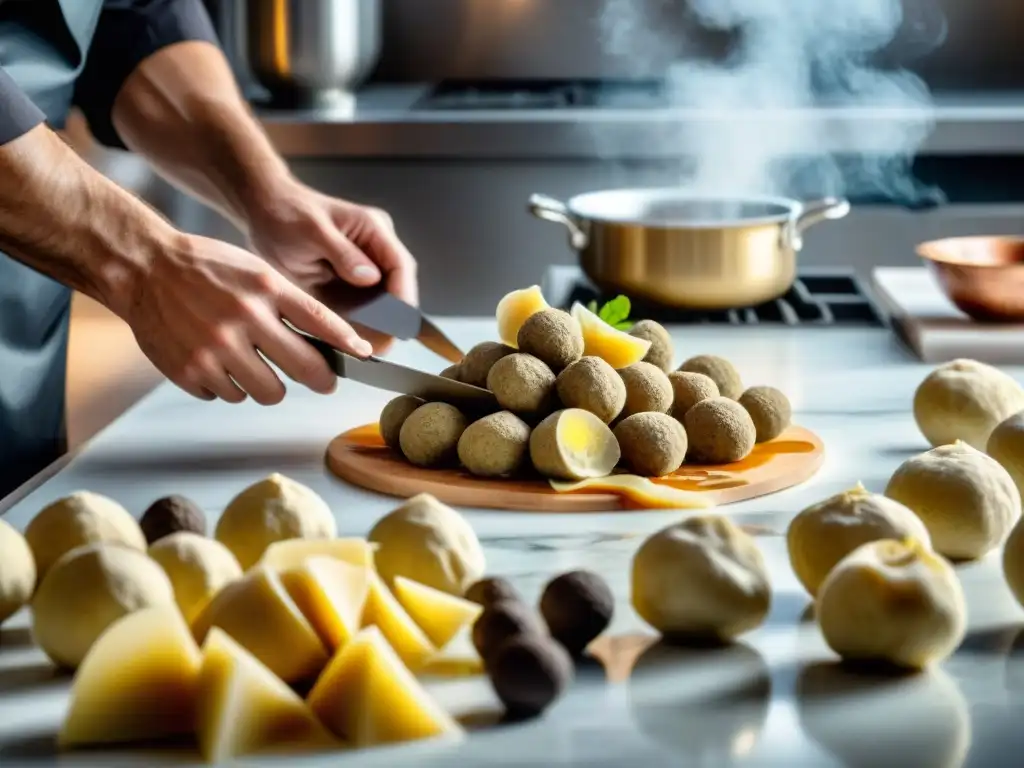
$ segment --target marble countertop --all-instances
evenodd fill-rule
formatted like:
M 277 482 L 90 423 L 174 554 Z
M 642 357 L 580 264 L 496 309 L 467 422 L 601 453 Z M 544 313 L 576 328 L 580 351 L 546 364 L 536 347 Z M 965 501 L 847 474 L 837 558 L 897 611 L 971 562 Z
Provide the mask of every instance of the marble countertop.
M 460 744 L 427 743 L 314 759 L 288 759 L 287 765 L 440 766 L 626 765 L 797 766 L 859 765 L 912 767 L 1016 764 L 1024 739 L 1024 611 L 1012 600 L 995 555 L 959 569 L 968 599 L 970 632 L 962 648 L 938 670 L 908 679 L 868 680 L 841 672 L 813 623 L 803 618 L 809 603 L 788 566 L 782 534 L 788 521 L 801 507 L 860 482 L 879 492 L 902 459 L 927 448 L 909 412 L 912 392 L 929 368 L 911 361 L 885 331 L 878 330 L 681 327 L 674 330 L 678 358 L 711 351 L 734 360 L 748 384 L 772 384 L 790 393 L 798 421 L 824 438 L 828 457 L 816 477 L 795 489 L 720 509 L 737 521 L 765 527 L 758 541 L 771 569 L 774 603 L 767 622 L 732 650 L 688 652 L 659 647 L 629 606 L 629 560 L 644 536 L 682 516 L 667 511 L 561 515 L 464 510 L 485 546 L 489 573 L 507 575 L 532 600 L 551 576 L 572 568 L 589 568 L 604 574 L 619 599 L 613 625 L 599 647 L 609 664 L 584 667 L 567 695 L 543 717 L 527 724 L 479 728 Z M 201 404 L 165 384 L 104 431 L 62 470 L 6 512 L 5 518 L 21 529 L 43 504 L 79 488 L 111 495 L 138 515 L 156 497 L 175 492 L 194 497 L 213 519 L 237 491 L 275 470 L 312 486 L 333 506 L 342 535 L 362 535 L 398 502 L 356 489 L 330 477 L 321 463 L 325 445 L 339 431 L 374 419 L 389 395 L 343 381 L 336 395 L 322 398 L 294 387 L 282 406 Z M 191 754 L 88 753 L 55 757 L 51 739 L 66 706 L 67 679 L 59 679 L 30 640 L 24 612 L 0 629 L 0 765 L 98 766 L 188 764 Z M 451 709 L 477 723 L 492 722 L 499 707 L 484 679 L 462 679 L 431 686 Z M 494 335 L 493 320 L 443 322 L 453 339 L 465 347 Z M 444 368 L 443 361 L 415 345 L 402 345 L 393 352 L 397 361 L 430 369 Z M 1024 368 L 1010 371 L 1024 381 Z

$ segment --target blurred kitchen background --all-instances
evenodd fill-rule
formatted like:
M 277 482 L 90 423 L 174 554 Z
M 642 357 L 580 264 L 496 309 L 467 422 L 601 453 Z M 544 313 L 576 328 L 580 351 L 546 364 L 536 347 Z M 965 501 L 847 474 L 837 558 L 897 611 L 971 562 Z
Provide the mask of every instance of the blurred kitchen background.
M 811 229 L 800 257 L 801 268 L 847 271 L 864 278 L 877 265 L 916 265 L 915 243 L 947 234 L 1024 233 L 1024 6 L 1016 0 L 393 0 L 206 0 L 237 74 L 273 140 L 301 178 L 326 192 L 386 208 L 419 261 L 423 307 L 433 314 L 490 314 L 498 298 L 511 288 L 553 281 L 549 268 L 560 264 L 564 291 L 572 290 L 575 258 L 563 229 L 527 215 L 527 198 L 538 191 L 560 198 L 607 187 L 673 185 L 739 193 L 772 192 L 806 199 L 841 193 L 854 203 L 849 217 Z M 96 307 L 78 299 L 73 322 L 69 405 L 71 442 L 83 440 L 156 379 L 125 328 Z M 241 242 L 237 233 L 214 213 L 176 193 L 130 155 L 96 150 L 79 124 L 71 125 L 68 136 L 92 162 L 189 230 Z M 110 365 L 88 364 L 98 348 L 110 355 Z

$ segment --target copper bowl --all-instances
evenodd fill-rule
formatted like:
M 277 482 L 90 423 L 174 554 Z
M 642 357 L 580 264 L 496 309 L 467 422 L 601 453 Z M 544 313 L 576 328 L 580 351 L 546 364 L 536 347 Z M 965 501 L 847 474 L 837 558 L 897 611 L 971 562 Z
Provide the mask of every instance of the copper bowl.
M 1007 323 L 1024 321 L 1024 236 L 973 236 L 941 239 L 920 244 L 917 248 L 918 255 L 925 259 L 947 297 L 962 311 L 976 321 L 990 323 Z

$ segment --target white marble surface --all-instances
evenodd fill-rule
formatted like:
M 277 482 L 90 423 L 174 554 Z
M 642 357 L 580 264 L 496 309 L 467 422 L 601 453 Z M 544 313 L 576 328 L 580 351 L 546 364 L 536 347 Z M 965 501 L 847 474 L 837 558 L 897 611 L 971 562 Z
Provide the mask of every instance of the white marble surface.
M 287 765 L 422 766 L 456 764 L 478 766 L 628 765 L 860 765 L 905 767 L 1018 764 L 1024 735 L 1018 723 L 1024 707 L 1024 615 L 1002 581 L 997 555 L 960 569 L 970 608 L 970 634 L 962 649 L 939 670 L 908 680 L 867 681 L 840 673 L 814 625 L 800 618 L 809 603 L 789 569 L 781 534 L 788 519 L 803 506 L 860 481 L 878 491 L 901 460 L 926 448 L 909 413 L 913 390 L 929 368 L 910 361 L 884 331 L 690 327 L 674 332 L 679 357 L 711 351 L 735 360 L 748 384 L 772 384 L 791 394 L 799 422 L 819 433 L 827 446 L 827 461 L 816 477 L 798 488 L 720 510 L 740 521 L 765 524 L 777 533 L 759 538 L 774 580 L 774 605 L 767 623 L 744 638 L 743 647 L 727 652 L 646 651 L 628 681 L 608 683 L 599 669 L 582 669 L 572 690 L 542 718 L 528 724 L 479 729 L 460 744 L 423 744 L 308 760 L 288 759 Z M 397 502 L 358 490 L 330 477 L 322 467 L 322 453 L 330 437 L 351 426 L 374 419 L 389 395 L 344 382 L 333 397 L 319 397 L 295 388 L 279 408 L 199 403 L 164 385 L 102 434 L 73 463 L 8 512 L 6 519 L 21 528 L 43 504 L 82 487 L 111 495 L 138 514 L 159 495 L 181 492 L 196 499 L 213 519 L 235 492 L 274 470 L 311 485 L 333 505 L 342 534 L 362 534 Z M 556 515 L 466 510 L 486 548 L 490 572 L 510 576 L 531 600 L 550 576 L 575 567 L 592 568 L 607 577 L 619 600 L 611 635 L 645 632 L 628 603 L 628 562 L 643 536 L 681 516 L 675 512 Z M 191 753 L 97 753 L 54 757 L 50 740 L 66 704 L 67 681 L 55 679 L 42 654 L 29 646 L 26 615 L 20 614 L 0 632 L 0 766 L 32 764 L 89 765 L 189 764 Z M 485 679 L 447 682 L 434 688 L 456 711 L 487 721 L 498 709 Z M 464 346 L 494 335 L 492 321 L 448 322 L 447 329 Z M 438 369 L 445 363 L 415 345 L 402 345 L 393 356 L 403 363 Z

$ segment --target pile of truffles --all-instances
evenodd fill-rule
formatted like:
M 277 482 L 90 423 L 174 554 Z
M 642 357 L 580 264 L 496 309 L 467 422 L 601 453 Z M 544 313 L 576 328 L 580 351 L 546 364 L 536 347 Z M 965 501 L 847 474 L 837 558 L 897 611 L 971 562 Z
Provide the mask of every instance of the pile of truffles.
M 440 375 L 491 391 L 502 410 L 473 421 L 453 405 L 401 395 L 385 405 L 378 422 L 384 442 L 414 465 L 430 468 L 461 467 L 473 475 L 486 478 L 518 476 L 534 472 L 552 480 L 576 481 L 607 476 L 617 468 L 644 477 L 669 476 L 685 462 L 708 465 L 730 464 L 746 458 L 757 444 L 775 439 L 790 425 L 792 410 L 786 395 L 774 388 L 761 385 L 745 389 L 736 368 L 726 359 L 710 355 L 691 357 L 674 371 L 674 348 L 667 330 L 653 320 L 635 322 L 628 332 L 617 329 L 577 303 L 569 313 L 546 305 L 536 287 L 510 293 L 499 304 L 498 325 L 503 341 L 485 341 L 472 348 L 460 364 L 447 368 Z

